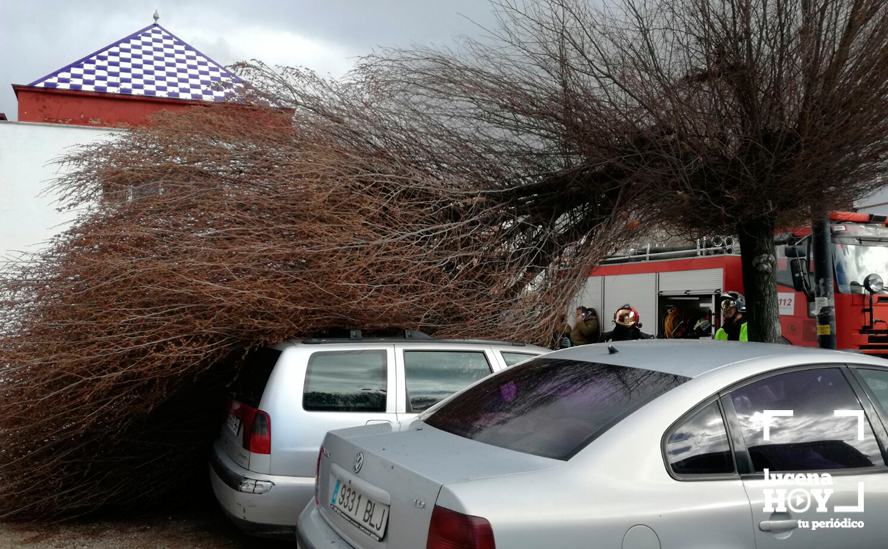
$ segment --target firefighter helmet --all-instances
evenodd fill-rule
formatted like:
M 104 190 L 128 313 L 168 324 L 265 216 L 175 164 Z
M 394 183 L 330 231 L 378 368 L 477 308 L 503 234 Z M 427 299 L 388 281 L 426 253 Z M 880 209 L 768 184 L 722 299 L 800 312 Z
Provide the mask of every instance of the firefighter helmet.
M 729 291 L 722 294 L 719 298 L 721 311 L 724 312 L 733 307 L 735 307 L 739 313 L 746 313 L 745 297 L 741 294 L 735 291 Z
M 640 318 L 638 311 L 628 303 L 622 306 L 615 312 L 613 321 L 614 323 L 628 328 L 634 326 L 641 327 Z

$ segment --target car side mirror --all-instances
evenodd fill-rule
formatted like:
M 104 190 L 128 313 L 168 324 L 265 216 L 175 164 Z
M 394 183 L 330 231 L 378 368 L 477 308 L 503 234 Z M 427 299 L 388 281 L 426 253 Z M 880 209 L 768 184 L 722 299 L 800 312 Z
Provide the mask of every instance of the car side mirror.
M 793 284 L 795 291 L 804 293 L 808 301 L 813 301 L 814 295 L 812 290 L 810 281 L 806 248 L 798 246 L 787 246 L 785 250 L 785 255 L 789 261 L 790 270 L 792 275 Z

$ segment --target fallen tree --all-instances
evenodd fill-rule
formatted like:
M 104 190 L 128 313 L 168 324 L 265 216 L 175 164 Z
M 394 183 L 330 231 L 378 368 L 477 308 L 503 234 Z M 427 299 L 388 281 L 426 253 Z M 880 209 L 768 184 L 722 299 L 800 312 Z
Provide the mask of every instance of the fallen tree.
M 530 176 L 532 160 L 497 155 L 513 138 L 472 140 L 458 128 L 429 127 L 427 119 L 394 109 L 365 86 L 331 83 L 300 72 L 267 73 L 279 86 L 258 87 L 294 111 L 237 105 L 200 108 L 177 114 L 164 113 L 113 142 L 89 147 L 63 159 L 70 172 L 54 184 L 66 208 L 86 208 L 74 227 L 56 239 L 49 250 L 0 280 L 4 301 L 0 317 L 0 515 L 13 518 L 67 517 L 101 508 L 128 510 L 181 499 L 183 487 L 205 473 L 205 450 L 219 427 L 227 388 L 247 350 L 266 344 L 341 328 L 382 329 L 411 328 L 446 337 L 485 337 L 547 344 L 559 313 L 565 311 L 587 268 L 620 242 L 622 233 L 607 228 L 626 225 L 628 197 L 614 184 L 589 200 L 565 201 L 556 193 L 518 194 L 515 183 L 503 186 L 503 174 L 514 174 L 525 185 L 558 175 Z

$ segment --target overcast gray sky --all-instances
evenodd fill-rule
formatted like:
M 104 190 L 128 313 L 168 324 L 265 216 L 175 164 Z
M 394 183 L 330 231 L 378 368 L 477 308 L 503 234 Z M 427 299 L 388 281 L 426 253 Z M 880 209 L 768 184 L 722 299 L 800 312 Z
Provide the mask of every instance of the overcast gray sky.
M 495 23 L 487 0 L 214 0 L 0 0 L 0 111 L 11 120 L 17 119 L 17 104 L 11 85 L 30 83 L 152 23 L 154 10 L 160 11 L 160 25 L 224 66 L 239 60 L 255 58 L 272 65 L 305 66 L 326 75 L 341 76 L 353 65 L 355 58 L 380 47 L 422 45 L 449 45 L 457 36 L 479 36 L 484 33 L 478 26 L 490 27 Z

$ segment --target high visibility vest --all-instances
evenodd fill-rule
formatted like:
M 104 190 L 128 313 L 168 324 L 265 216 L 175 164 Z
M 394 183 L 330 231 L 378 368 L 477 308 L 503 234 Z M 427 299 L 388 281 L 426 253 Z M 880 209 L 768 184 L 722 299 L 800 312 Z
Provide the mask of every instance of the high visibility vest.
M 723 328 L 719 328 L 715 335 L 714 339 L 720 341 L 728 341 L 728 334 Z M 748 341 L 747 325 L 746 321 L 742 323 L 740 333 L 739 340 L 744 342 Z

